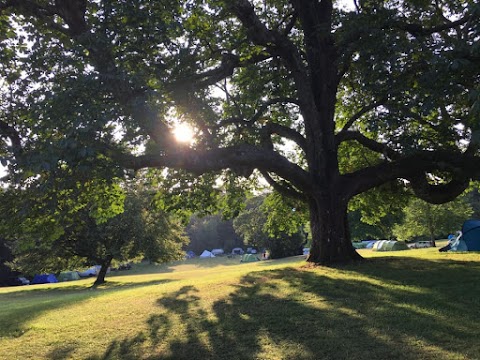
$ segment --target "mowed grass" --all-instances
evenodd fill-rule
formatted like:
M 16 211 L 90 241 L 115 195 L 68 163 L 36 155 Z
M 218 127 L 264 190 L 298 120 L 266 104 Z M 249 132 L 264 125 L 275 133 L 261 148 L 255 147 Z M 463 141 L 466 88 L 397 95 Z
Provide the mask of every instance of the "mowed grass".
M 137 266 L 133 270 L 110 276 L 106 285 L 94 290 L 90 289 L 93 279 L 50 285 L 41 285 L 0 289 L 0 359 L 318 359 L 480 359 L 480 254 L 468 253 L 461 254 L 439 253 L 437 249 L 419 249 L 399 252 L 375 253 L 370 250 L 360 250 L 367 262 L 333 268 L 307 266 L 301 257 L 240 265 L 239 259 L 220 258 L 188 261 L 162 266 Z

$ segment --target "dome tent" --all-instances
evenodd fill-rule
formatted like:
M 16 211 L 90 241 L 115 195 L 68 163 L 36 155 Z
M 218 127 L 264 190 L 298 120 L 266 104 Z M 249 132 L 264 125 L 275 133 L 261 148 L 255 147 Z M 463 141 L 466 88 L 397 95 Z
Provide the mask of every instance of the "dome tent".
M 58 283 L 58 281 L 54 274 L 36 274 L 31 282 L 31 284 L 37 284 L 54 283 Z
M 372 250 L 377 251 L 392 251 L 409 250 L 409 249 L 405 242 L 396 241 L 384 240 L 380 240 L 382 241 L 378 241 L 373 245 Z
M 242 255 L 244 254 L 244 250 L 242 248 L 236 247 L 237 248 L 233 248 L 231 253 L 234 255 Z
M 480 251 L 480 220 L 471 219 L 467 220 L 463 223 L 462 230 L 456 238 L 452 238 L 447 245 L 439 250 L 440 251 Z
M 246 263 L 260 261 L 257 256 L 256 256 L 253 254 L 245 254 L 241 257 L 243 258 L 239 261 L 242 263 Z
M 64 271 L 59 274 L 57 278 L 59 282 L 68 281 L 79 280 L 81 279 L 77 271 Z
M 366 249 L 372 249 L 375 244 L 377 241 L 369 241 L 366 246 Z
M 225 254 L 224 253 L 224 250 L 219 248 L 214 248 L 216 249 L 212 249 L 211 252 L 212 254 L 216 256 L 221 255 Z
M 209 251 L 208 250 L 204 250 L 200 256 L 198 257 L 203 258 L 211 258 L 216 256 Z

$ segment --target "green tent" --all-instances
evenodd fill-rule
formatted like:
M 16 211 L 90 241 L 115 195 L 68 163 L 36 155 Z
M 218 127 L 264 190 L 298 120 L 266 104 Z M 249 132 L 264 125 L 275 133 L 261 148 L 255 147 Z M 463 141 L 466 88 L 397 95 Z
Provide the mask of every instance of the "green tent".
M 243 263 L 253 262 L 260 261 L 257 256 L 256 256 L 253 254 L 244 254 L 240 262 Z
M 362 249 L 366 248 L 367 244 L 368 243 L 362 242 L 352 242 L 353 247 L 356 249 Z
M 374 245 L 372 249 L 372 250 L 377 251 L 394 251 L 405 250 L 409 250 L 409 248 L 406 244 L 405 242 L 395 241 L 383 240 L 381 241 L 377 241 Z
M 60 282 L 64 281 L 68 281 L 79 280 L 80 278 L 80 277 L 77 271 L 66 271 L 60 273 L 57 278 Z

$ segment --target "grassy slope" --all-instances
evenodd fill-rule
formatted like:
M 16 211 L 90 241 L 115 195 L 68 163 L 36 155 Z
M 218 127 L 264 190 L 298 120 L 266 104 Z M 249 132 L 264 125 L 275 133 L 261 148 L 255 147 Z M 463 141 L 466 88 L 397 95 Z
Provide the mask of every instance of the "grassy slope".
M 478 332 L 480 321 L 480 254 L 439 254 L 435 248 L 391 253 L 374 253 L 369 250 L 359 250 L 369 260 L 362 264 L 335 268 L 307 267 L 302 259 L 295 258 L 250 264 L 239 264 L 237 260 L 222 258 L 189 261 L 168 266 L 145 266 L 106 279 L 110 281 L 101 289 L 89 290 L 92 279 L 66 283 L 0 289 L 0 359 L 254 359 L 478 359 L 480 355 Z

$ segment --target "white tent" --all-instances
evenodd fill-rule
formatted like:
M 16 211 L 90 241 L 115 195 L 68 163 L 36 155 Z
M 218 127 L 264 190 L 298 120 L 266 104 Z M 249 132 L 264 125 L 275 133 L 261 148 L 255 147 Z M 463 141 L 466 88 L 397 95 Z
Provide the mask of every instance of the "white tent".
M 242 255 L 244 254 L 244 250 L 242 248 L 238 247 L 232 249 L 232 254 L 237 255 Z
M 224 250 L 219 248 L 215 248 L 217 249 L 212 249 L 211 253 L 215 255 L 215 256 L 219 255 L 223 255 L 224 254 Z
M 211 258 L 216 256 L 209 251 L 208 250 L 204 250 L 200 256 L 200 258 Z

